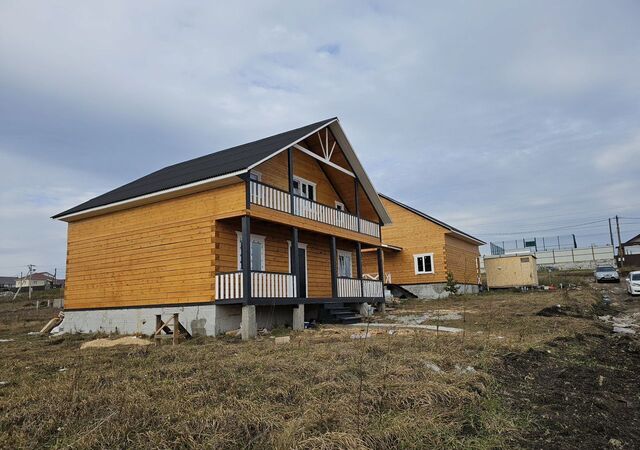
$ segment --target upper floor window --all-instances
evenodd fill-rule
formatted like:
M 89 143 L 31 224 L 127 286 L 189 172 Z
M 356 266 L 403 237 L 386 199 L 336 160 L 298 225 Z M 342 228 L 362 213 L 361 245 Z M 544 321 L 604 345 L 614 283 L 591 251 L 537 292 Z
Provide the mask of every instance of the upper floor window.
M 335 201 L 335 205 L 336 209 L 341 211 L 345 211 L 345 207 L 344 203 L 337 201 Z
M 299 196 L 315 201 L 316 199 L 316 184 L 300 177 L 294 176 L 293 181 L 293 193 Z
M 430 274 L 434 273 L 433 266 L 433 253 L 426 253 L 424 254 L 418 254 L 414 255 L 414 262 L 415 274 Z
M 250 180 L 260 182 L 262 178 L 262 174 L 260 172 L 253 170 L 251 171 L 250 172 Z

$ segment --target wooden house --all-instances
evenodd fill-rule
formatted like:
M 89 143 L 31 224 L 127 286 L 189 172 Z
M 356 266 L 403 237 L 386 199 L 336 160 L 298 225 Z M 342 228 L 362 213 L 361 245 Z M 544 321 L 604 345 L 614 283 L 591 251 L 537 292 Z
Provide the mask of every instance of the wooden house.
M 155 333 L 157 326 L 176 313 L 181 326 L 190 333 L 213 335 L 241 327 L 244 338 L 254 337 L 257 327 L 289 324 L 300 330 L 305 320 L 326 318 L 344 322 L 360 319 L 355 313 L 363 303 L 378 304 L 384 301 L 382 281 L 363 277 L 362 250 L 376 251 L 376 270 L 382 275 L 381 227 L 391 220 L 336 117 L 273 136 L 163 168 L 54 216 L 68 223 L 68 239 L 64 330 Z
M 461 292 L 471 293 L 478 292 L 479 282 L 479 248 L 484 242 L 464 232 L 426 214 L 380 193 L 379 196 L 393 222 L 382 229 L 382 236 L 384 253 L 385 283 L 393 295 L 400 296 L 426 298 L 438 298 L 448 295 L 444 289 L 447 281 L 447 273 L 451 272 Z M 365 252 L 365 271 L 371 278 L 375 278 L 376 254 Z

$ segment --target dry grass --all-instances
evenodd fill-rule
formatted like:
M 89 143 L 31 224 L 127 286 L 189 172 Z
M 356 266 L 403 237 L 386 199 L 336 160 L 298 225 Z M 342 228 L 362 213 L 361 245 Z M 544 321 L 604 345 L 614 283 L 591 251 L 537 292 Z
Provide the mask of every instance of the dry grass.
M 124 347 L 78 350 L 91 336 L 39 337 L 25 334 L 40 327 L 53 311 L 35 311 L 32 306 L 3 304 L 0 310 L 0 338 L 14 338 L 12 342 L 0 343 L 0 380 L 9 383 L 0 388 L 0 448 L 294 448 L 298 449 L 433 448 L 508 448 L 528 422 L 504 409 L 488 372 L 503 353 L 533 346 L 557 336 L 586 330 L 591 325 L 586 319 L 535 317 L 541 307 L 570 302 L 586 309 L 594 298 L 588 290 L 561 293 L 495 294 L 430 302 L 404 304 L 398 312 L 467 308 L 466 322 L 445 325 L 466 326 L 465 336 L 415 332 L 381 334 L 365 340 L 351 340 L 352 329 L 327 329 L 294 334 L 290 345 L 275 346 L 270 338 L 245 343 L 237 340 L 200 338 L 178 346 Z M 437 374 L 426 366 L 435 363 L 443 370 Z M 464 373 L 455 367 L 474 367 L 476 372 Z

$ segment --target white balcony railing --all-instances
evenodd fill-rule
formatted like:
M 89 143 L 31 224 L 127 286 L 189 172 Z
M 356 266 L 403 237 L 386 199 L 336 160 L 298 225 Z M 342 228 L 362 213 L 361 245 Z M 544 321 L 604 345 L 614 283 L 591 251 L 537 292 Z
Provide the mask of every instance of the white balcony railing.
M 369 220 L 363 219 L 351 214 L 305 198 L 294 194 L 293 214 L 302 217 L 371 236 L 380 238 L 380 229 L 378 224 Z M 291 194 L 287 192 L 259 182 L 250 181 L 250 199 L 251 203 L 291 214 Z
M 296 297 L 296 289 L 295 276 L 287 273 L 263 272 L 251 271 L 251 289 L 252 297 L 261 298 L 291 298 Z M 239 299 L 243 298 L 243 274 L 240 270 L 235 272 L 219 273 L 215 275 L 215 300 Z

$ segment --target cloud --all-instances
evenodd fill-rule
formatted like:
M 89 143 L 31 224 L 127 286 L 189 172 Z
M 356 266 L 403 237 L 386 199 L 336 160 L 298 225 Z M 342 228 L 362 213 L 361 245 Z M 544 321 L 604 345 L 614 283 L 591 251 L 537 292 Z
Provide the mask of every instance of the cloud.
M 115 1 L 97 4 L 77 0 L 59 4 L 7 1 L 0 4 L 0 155 L 3 167 L 18 163 L 32 168 L 25 177 L 0 177 L 3 205 L 1 248 L 11 248 L 14 263 L 64 261 L 64 225 L 47 219 L 48 215 L 164 166 L 301 125 L 338 115 L 377 189 L 479 236 L 582 221 L 617 213 L 623 202 L 612 202 L 603 192 L 618 196 L 640 191 L 640 181 L 634 168 L 640 106 L 638 4 L 630 0 L 609 4 L 593 1 L 506 3 L 333 1 L 316 3 L 274 1 L 223 5 L 193 1 Z M 640 216 L 640 203 L 629 200 L 627 209 Z

